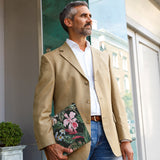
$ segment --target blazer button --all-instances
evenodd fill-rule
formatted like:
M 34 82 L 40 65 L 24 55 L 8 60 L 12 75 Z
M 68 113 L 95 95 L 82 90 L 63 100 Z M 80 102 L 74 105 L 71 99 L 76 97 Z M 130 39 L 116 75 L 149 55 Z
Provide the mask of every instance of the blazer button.
M 90 100 L 87 100 L 87 103 L 90 104 Z
M 85 81 L 85 85 L 88 85 L 88 81 Z

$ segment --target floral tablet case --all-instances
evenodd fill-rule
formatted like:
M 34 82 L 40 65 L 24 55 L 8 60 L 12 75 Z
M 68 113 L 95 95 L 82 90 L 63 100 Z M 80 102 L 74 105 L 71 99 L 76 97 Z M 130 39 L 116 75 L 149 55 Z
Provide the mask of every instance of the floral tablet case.
M 57 114 L 52 117 L 51 118 L 53 127 L 53 131 L 55 138 L 56 142 L 61 145 L 67 148 L 71 148 L 75 151 L 76 150 L 82 146 L 90 141 L 90 136 L 85 125 L 77 108 L 75 104 L 73 103 L 58 114 Z

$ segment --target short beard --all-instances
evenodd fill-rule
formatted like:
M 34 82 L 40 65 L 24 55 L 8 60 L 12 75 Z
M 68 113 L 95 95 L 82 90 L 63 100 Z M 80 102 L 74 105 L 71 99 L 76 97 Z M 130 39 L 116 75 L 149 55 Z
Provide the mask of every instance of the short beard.
M 81 30 L 80 34 L 84 36 L 90 36 L 92 32 L 92 26 L 89 24 L 88 24 L 84 26 Z M 86 28 L 87 25 L 90 25 L 90 28 Z

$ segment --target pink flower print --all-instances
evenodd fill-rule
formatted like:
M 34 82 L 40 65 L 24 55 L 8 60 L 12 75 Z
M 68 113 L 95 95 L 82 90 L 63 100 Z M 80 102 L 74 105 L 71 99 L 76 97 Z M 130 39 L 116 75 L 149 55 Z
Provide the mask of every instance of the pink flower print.
M 76 128 L 78 127 L 78 123 L 74 122 L 72 124 L 73 128 L 77 129 Z
M 71 139 L 74 139 L 83 138 L 84 140 L 84 137 L 82 136 L 76 136 Z
M 69 134 L 75 134 L 78 132 L 76 130 L 78 126 L 78 123 L 76 121 L 77 119 L 75 117 L 75 113 L 71 111 L 68 117 L 67 113 L 64 114 L 64 115 L 67 119 L 64 120 L 63 123 L 65 127 L 68 125 L 68 129 L 66 129 L 66 132 L 69 132 Z
M 65 129 L 65 132 L 68 132 L 70 134 L 74 134 L 78 133 L 76 129 L 75 130 L 71 129 Z

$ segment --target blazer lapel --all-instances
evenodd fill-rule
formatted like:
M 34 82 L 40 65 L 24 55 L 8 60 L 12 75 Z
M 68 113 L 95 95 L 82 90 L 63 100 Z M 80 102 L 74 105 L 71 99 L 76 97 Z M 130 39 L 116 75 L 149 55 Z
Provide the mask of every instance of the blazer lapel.
M 59 52 L 61 56 L 71 64 L 75 69 L 79 71 L 82 75 L 83 76 L 86 78 L 86 77 L 77 59 L 70 47 L 68 46 L 66 42 L 62 45 L 63 46 L 59 48 Z

